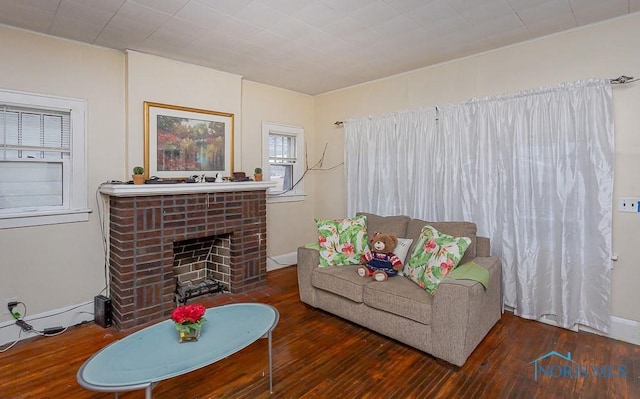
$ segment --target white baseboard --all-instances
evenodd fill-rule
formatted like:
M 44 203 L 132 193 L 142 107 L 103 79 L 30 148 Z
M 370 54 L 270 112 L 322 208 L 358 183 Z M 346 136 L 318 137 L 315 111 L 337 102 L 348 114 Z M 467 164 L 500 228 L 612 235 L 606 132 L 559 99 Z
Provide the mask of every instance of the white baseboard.
M 570 329 L 568 329 L 575 332 L 582 331 L 587 332 L 606 337 L 638 345 L 640 345 L 640 322 L 615 316 L 610 316 L 610 324 L 609 333 L 604 333 L 587 326 L 581 325 L 577 325 Z M 553 317 L 543 316 L 542 318 L 536 321 L 562 328 L 556 322 Z M 509 311 L 513 314 L 513 309 L 509 307 L 505 306 L 505 310 Z
M 615 316 L 611 316 L 610 326 L 610 330 L 608 334 L 605 334 L 601 332 L 585 326 L 580 326 L 580 330 L 608 337 L 637 345 L 640 345 L 640 322 Z
M 33 327 L 34 330 L 42 331 L 46 328 L 59 327 L 70 327 L 88 321 L 94 321 L 94 302 L 93 301 L 37 314 L 25 317 L 24 320 Z M 14 319 L 0 324 L 0 345 L 9 344 L 15 341 L 40 336 L 34 331 L 25 332 L 15 325 Z
M 275 256 L 267 256 L 267 271 L 270 271 L 279 269 L 293 265 L 297 264 L 297 252 L 293 252 L 289 253 Z

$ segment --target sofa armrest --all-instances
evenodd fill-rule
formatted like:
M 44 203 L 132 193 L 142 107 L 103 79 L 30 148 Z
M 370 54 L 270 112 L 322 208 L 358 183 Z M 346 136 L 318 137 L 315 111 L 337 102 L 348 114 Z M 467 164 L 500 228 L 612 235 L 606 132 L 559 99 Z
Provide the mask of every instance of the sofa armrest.
M 479 257 L 490 257 L 490 239 L 486 237 L 477 236 L 476 239 L 476 256 Z
M 315 289 L 312 285 L 312 273 L 314 269 L 319 266 L 319 251 L 313 248 L 299 247 L 297 251 L 297 273 L 300 298 L 303 302 L 315 307 L 316 307 L 315 293 Z
M 432 337 L 433 341 L 432 354 L 457 366 L 462 366 L 478 344 L 501 317 L 501 260 L 497 257 L 478 257 L 473 260 L 489 271 L 489 286 L 487 290 L 478 282 L 469 280 L 455 280 L 446 278 L 441 283 L 434 296 L 432 327 Z

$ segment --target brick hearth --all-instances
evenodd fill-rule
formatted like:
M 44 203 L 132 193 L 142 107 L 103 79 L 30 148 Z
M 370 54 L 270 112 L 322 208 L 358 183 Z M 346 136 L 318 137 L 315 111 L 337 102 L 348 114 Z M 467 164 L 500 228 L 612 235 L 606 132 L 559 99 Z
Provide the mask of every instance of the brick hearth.
M 173 250 L 175 242 L 206 237 L 228 235 L 230 242 L 230 285 L 232 293 L 240 293 L 266 285 L 266 194 L 264 190 L 160 195 L 130 196 L 121 193 L 117 196 L 108 192 L 110 209 L 110 296 L 112 301 L 114 322 L 118 328 L 124 330 L 146 323 L 167 319 L 175 306 L 174 297 L 175 286 Z

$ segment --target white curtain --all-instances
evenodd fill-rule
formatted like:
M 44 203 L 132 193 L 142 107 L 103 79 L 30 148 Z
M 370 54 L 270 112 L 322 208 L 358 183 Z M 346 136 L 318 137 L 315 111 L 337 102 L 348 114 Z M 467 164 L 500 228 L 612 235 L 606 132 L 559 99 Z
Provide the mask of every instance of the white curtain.
M 491 237 L 492 255 L 501 257 L 503 265 L 504 303 L 522 317 L 533 319 L 552 314 L 558 324 L 567 328 L 582 324 L 604 332 L 608 331 L 610 316 L 609 308 L 613 174 L 613 122 L 610 83 L 604 80 L 589 80 L 498 97 L 475 100 L 463 104 L 439 106 L 437 112 L 433 109 L 400 112 L 379 117 L 348 120 L 345 127 L 345 155 L 348 214 L 364 211 L 385 215 L 402 214 L 431 221 L 465 220 L 478 224 L 478 235 Z

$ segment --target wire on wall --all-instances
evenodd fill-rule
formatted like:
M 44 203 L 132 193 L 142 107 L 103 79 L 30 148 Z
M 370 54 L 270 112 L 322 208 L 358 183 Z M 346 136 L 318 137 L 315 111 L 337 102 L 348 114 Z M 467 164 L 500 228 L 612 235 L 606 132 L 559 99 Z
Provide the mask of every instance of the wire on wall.
M 321 168 L 324 162 L 325 156 L 327 149 L 328 143 L 325 143 L 324 149 L 320 158 L 313 166 L 309 167 L 308 164 L 308 152 L 305 148 L 305 169 L 301 177 L 287 190 L 278 193 L 270 194 L 268 195 L 273 196 L 277 196 L 282 195 L 293 190 L 304 178 L 308 172 L 313 171 L 330 171 L 339 167 L 345 163 L 343 162 L 328 168 Z

